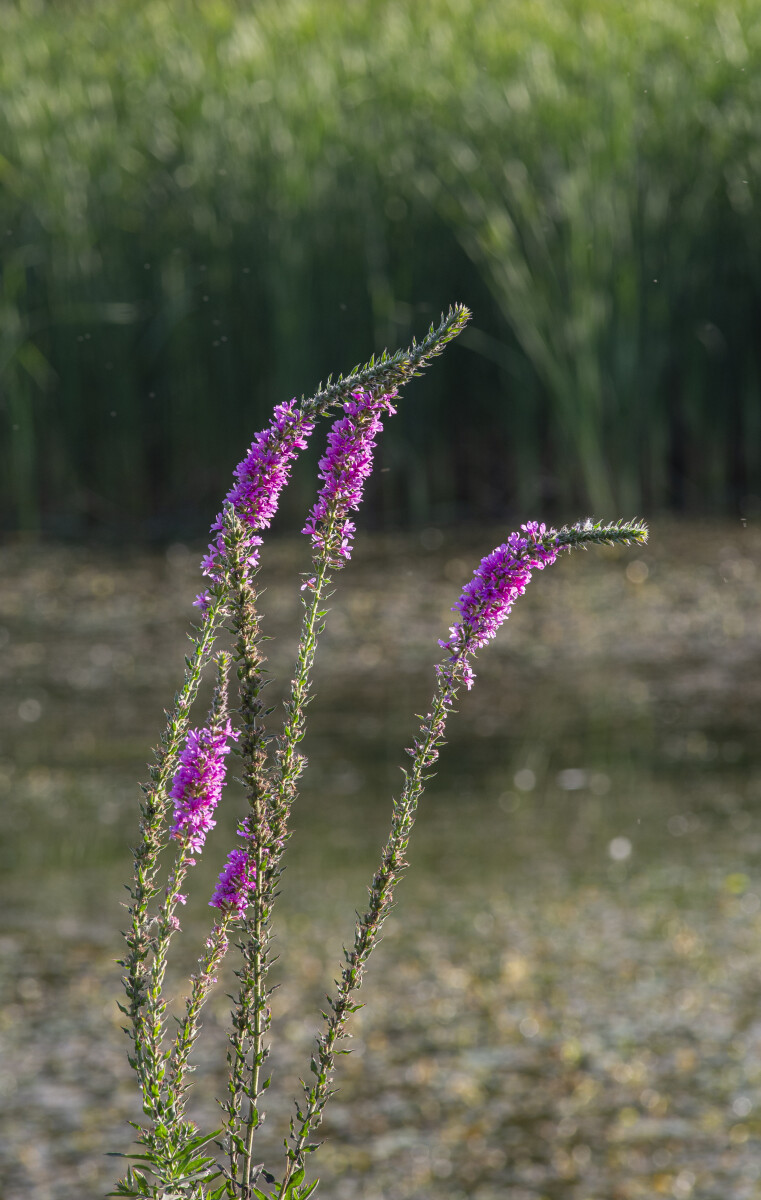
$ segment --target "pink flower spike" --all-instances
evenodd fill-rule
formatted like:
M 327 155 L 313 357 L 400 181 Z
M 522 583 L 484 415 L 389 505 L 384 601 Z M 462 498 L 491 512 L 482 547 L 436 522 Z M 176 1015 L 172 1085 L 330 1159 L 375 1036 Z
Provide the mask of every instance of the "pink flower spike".
M 377 435 L 383 429 L 382 412 L 392 414 L 396 411 L 391 402 L 396 392 L 375 398 L 371 393 L 356 391 L 344 405 L 344 416 L 336 421 L 329 432 L 327 450 L 319 464 L 323 486 L 302 532 L 311 536 L 314 554 L 326 557 L 331 566 L 338 568 L 351 557 L 355 525 L 348 517 L 349 511 L 359 509 L 365 483 L 371 472 Z
M 230 750 L 229 740 L 238 736 L 233 730 L 228 718 L 223 728 L 190 729 L 170 794 L 175 803 L 171 837 L 183 843 L 190 852 L 199 853 L 203 848 L 207 834 L 216 823 L 212 817 L 221 797 L 226 775 L 226 758 Z
M 244 915 L 256 888 L 256 867 L 246 849 L 232 849 L 224 866 L 209 905 L 222 909 L 234 910 L 240 918 Z
M 300 411 L 297 403 L 294 399 L 276 407 L 269 426 L 256 435 L 246 456 L 233 471 L 236 481 L 225 498 L 250 531 L 247 541 L 248 552 L 247 560 L 249 568 L 254 569 L 258 566 L 260 539 L 253 531 L 269 527 L 278 505 L 281 491 L 288 481 L 292 462 L 306 445 L 316 423 Z M 214 538 L 202 563 L 202 573 L 216 580 L 220 573 L 220 560 L 224 554 L 224 520 L 221 512 L 212 526 L 211 532 Z
M 505 543 L 483 558 L 452 610 L 459 612 L 461 619 L 450 628 L 450 638 L 439 643 L 443 649 L 450 651 L 450 658 L 440 668 L 440 675 L 450 686 L 454 686 L 454 669 L 458 668 L 459 677 L 469 691 L 475 678 L 469 659 L 476 650 L 493 638 L 510 613 L 515 600 L 525 592 L 533 571 L 554 563 L 562 546 L 546 547 L 543 543 L 549 532 L 544 525 L 531 522 L 521 526 L 521 533 L 511 533 Z

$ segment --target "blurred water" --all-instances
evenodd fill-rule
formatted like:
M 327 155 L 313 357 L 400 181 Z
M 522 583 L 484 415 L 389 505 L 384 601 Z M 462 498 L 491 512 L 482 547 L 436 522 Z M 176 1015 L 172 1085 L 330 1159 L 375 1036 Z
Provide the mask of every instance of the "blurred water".
M 370 971 L 354 1055 L 340 1067 L 344 1086 L 326 1123 L 327 1142 L 315 1163 L 323 1194 L 336 1197 L 625 1198 L 658 1194 L 731 1200 L 758 1195 L 761 1086 L 761 873 L 761 755 L 756 731 L 761 693 L 761 536 L 752 527 L 656 525 L 648 549 L 577 554 L 535 579 L 498 641 L 479 656 L 477 686 L 463 698 L 437 776 L 426 792 L 411 852 L 412 868 Z M 4 548 L 0 588 L 3 961 L 5 1065 L 0 1075 L 6 1142 L 1 1162 L 3 1200 L 101 1194 L 116 1176 L 104 1150 L 128 1148 L 127 1115 L 138 1115 L 115 1003 L 122 899 L 136 827 L 136 785 L 178 679 L 199 553 L 174 545 L 162 556 L 61 547 Z M 311 763 L 297 808 L 278 928 L 282 957 L 274 1061 L 286 1083 L 272 1092 L 264 1149 L 276 1151 L 319 1010 L 373 867 L 406 745 L 430 693 L 432 662 L 458 588 L 501 530 L 429 530 L 418 536 L 367 539 L 339 584 L 318 664 L 318 691 L 305 748 Z M 270 666 L 278 680 L 287 679 L 294 646 L 303 547 L 286 539 L 271 546 L 266 571 Z M 178 967 L 191 967 L 207 917 L 206 897 L 231 841 L 240 799 L 233 788 L 198 871 L 178 943 Z M 212 1124 L 227 1005 L 222 984 L 209 1010 L 198 1078 L 197 1116 Z

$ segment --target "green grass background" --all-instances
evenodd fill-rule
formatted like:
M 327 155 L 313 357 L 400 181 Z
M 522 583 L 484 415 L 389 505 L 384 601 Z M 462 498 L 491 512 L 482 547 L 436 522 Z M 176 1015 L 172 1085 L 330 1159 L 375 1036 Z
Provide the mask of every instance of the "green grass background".
M 0 5 L 0 500 L 5 529 L 171 535 L 213 515 L 234 463 L 273 405 L 382 348 L 407 342 L 455 299 L 474 309 L 473 327 L 409 394 L 389 434 L 372 504 L 377 519 L 417 522 L 589 509 L 602 516 L 665 508 L 753 515 L 761 505 L 761 221 L 761 7 L 752 0 L 433 0 L 107 0 L 3 1 Z M 297 480 L 287 513 L 301 512 L 313 485 Z

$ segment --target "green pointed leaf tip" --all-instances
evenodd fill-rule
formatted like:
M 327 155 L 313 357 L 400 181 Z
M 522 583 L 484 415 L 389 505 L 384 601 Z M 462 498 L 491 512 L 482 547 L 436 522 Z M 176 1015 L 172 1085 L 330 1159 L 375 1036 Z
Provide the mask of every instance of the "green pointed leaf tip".
M 573 525 L 564 527 L 558 532 L 548 536 L 545 540 L 546 544 L 552 544 L 571 547 L 589 544 L 634 544 L 643 545 L 648 541 L 649 531 L 646 522 L 636 519 L 629 521 L 620 520 L 612 523 L 594 522 L 590 517 Z
M 308 1187 L 300 1192 L 298 1200 L 306 1200 L 317 1188 L 319 1180 L 314 1180 Z
M 361 368 L 356 368 L 347 376 L 339 376 L 336 382 L 319 389 L 310 399 L 301 398 L 302 405 L 316 412 L 323 411 L 331 404 L 354 389 L 365 386 L 382 386 L 390 388 L 400 386 L 409 378 L 417 375 L 430 359 L 441 353 L 446 345 L 463 330 L 472 315 L 466 305 L 456 304 L 442 318 L 437 327 L 432 324 L 426 337 L 419 344 L 414 338 L 407 349 L 396 351 L 392 356 L 386 351 L 376 360 L 375 356 Z

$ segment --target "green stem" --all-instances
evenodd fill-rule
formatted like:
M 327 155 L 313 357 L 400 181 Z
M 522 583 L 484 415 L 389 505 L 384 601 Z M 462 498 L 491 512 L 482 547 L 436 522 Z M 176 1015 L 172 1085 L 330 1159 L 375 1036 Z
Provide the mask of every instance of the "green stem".
M 240 983 L 230 1036 L 228 1097 L 225 1107 L 230 1183 L 235 1186 L 242 1169 L 242 1197 L 250 1196 L 252 1135 L 259 1122 L 257 1103 L 260 1092 L 261 1067 L 268 1054 L 263 1042 L 269 1022 L 264 982 L 267 968 L 267 922 L 266 895 L 258 885 L 265 871 L 266 848 L 270 843 L 266 772 L 267 749 L 262 719 L 264 707 L 260 694 L 265 684 L 262 655 L 259 650 L 260 618 L 256 608 L 257 596 L 246 561 L 246 535 L 239 518 L 229 511 L 226 518 L 226 567 L 230 617 L 236 640 L 234 652 L 239 682 L 241 733 L 239 752 L 249 811 L 243 826 L 249 852 L 257 868 L 257 885 L 252 902 L 252 915 L 246 918 L 241 946 L 243 964 L 238 974 Z M 241 1136 L 243 1097 L 248 1097 L 245 1141 Z
M 405 856 L 414 824 L 419 800 L 425 787 L 429 769 L 437 759 L 447 720 L 457 693 L 452 687 L 440 679 L 433 697 L 431 711 L 422 722 L 420 734 L 415 743 L 412 767 L 405 775 L 405 783 L 400 796 L 394 803 L 390 832 L 382 853 L 381 863 L 372 880 L 368 910 L 357 920 L 353 949 L 346 952 L 336 995 L 328 1001 L 330 1010 L 325 1033 L 318 1037 L 312 1069 L 317 1081 L 310 1089 L 305 1086 L 306 1106 L 297 1106 L 298 1127 L 293 1132 L 284 1175 L 275 1200 L 284 1200 L 294 1172 L 303 1167 L 310 1135 L 320 1124 L 323 1109 L 330 1096 L 337 1043 L 346 1036 L 346 1025 L 351 1015 L 359 1006 L 354 1001 L 354 996 L 361 986 L 365 965 L 377 942 L 381 928 L 392 906 L 395 887 L 407 865 Z
M 264 1039 L 270 1024 L 270 1011 L 267 1003 L 266 976 L 270 965 L 267 956 L 271 919 L 282 854 L 288 834 L 288 819 L 304 761 L 295 751 L 305 732 L 305 710 L 309 696 L 311 673 L 315 658 L 317 638 L 322 629 L 321 612 L 325 589 L 330 583 L 328 562 L 322 559 L 315 563 L 316 575 L 305 608 L 295 674 L 289 699 L 286 704 L 286 720 L 277 757 L 277 766 L 266 797 L 259 791 L 254 808 L 254 825 L 257 832 L 253 847 L 257 870 L 257 884 L 249 933 L 251 983 L 247 996 L 252 1014 L 249 1107 L 243 1153 L 242 1200 L 250 1200 L 254 1165 L 253 1140 L 261 1120 L 258 1102 L 261 1091 L 261 1071 L 268 1053 L 264 1046 Z M 330 519 L 332 525 L 338 517 L 334 514 Z
M 297 753 L 297 747 L 305 735 L 306 723 L 305 711 L 310 698 L 311 676 L 316 654 L 317 640 L 323 629 L 321 607 L 325 599 L 325 589 L 330 586 L 329 566 L 325 558 L 315 561 L 315 580 L 310 584 L 308 598 L 304 599 L 305 606 L 294 677 L 289 697 L 285 704 L 286 716 L 276 755 L 276 765 L 272 798 L 272 833 L 273 849 L 279 846 L 281 854 L 286 835 L 290 810 L 296 794 L 296 784 L 304 768 L 305 759 Z
M 244 1165 L 242 1183 L 242 1200 L 249 1200 L 251 1192 L 251 1177 L 253 1165 L 253 1143 L 255 1134 L 261 1119 L 258 1106 L 260 1091 L 261 1068 L 266 1058 L 266 1052 L 263 1041 L 270 1022 L 266 1001 L 265 977 L 268 965 L 264 938 L 266 917 L 264 905 L 255 905 L 253 940 L 255 949 L 254 964 L 254 1018 L 252 1044 L 252 1065 L 245 1147 L 243 1159 Z M 263 853 L 259 845 L 256 854 L 257 881 L 263 877 Z
M 203 671 L 212 649 L 222 619 L 223 597 L 212 597 L 210 606 L 203 618 L 191 654 L 187 657 L 183 685 L 176 697 L 150 771 L 150 783 L 143 787 L 144 796 L 141 806 L 141 842 L 134 852 L 135 874 L 130 894 L 132 901 L 130 906 L 131 926 L 124 936 L 129 951 L 121 963 L 126 971 L 124 982 L 128 1003 L 125 1010 L 131 1021 L 135 1055 L 133 1063 L 139 1079 L 147 1112 L 155 1111 L 154 1099 L 160 1084 L 161 1054 L 164 1008 L 152 985 L 156 973 L 155 941 L 151 934 L 150 901 L 157 895 L 155 881 L 161 852 L 165 844 L 163 833 L 168 802 L 169 787 L 174 774 L 179 753 L 187 733 L 190 711 L 195 700 Z
M 236 919 L 236 913 L 226 912 L 214 926 L 207 942 L 205 953 L 199 961 L 199 969 L 191 978 L 191 991 L 187 998 L 185 1015 L 179 1026 L 170 1058 L 167 1074 L 167 1089 L 174 1102 L 175 1107 L 174 1116 L 179 1121 L 183 1116 L 189 1056 L 200 1031 L 199 1020 L 200 1013 L 216 980 L 216 974 L 229 947 L 228 931 Z

